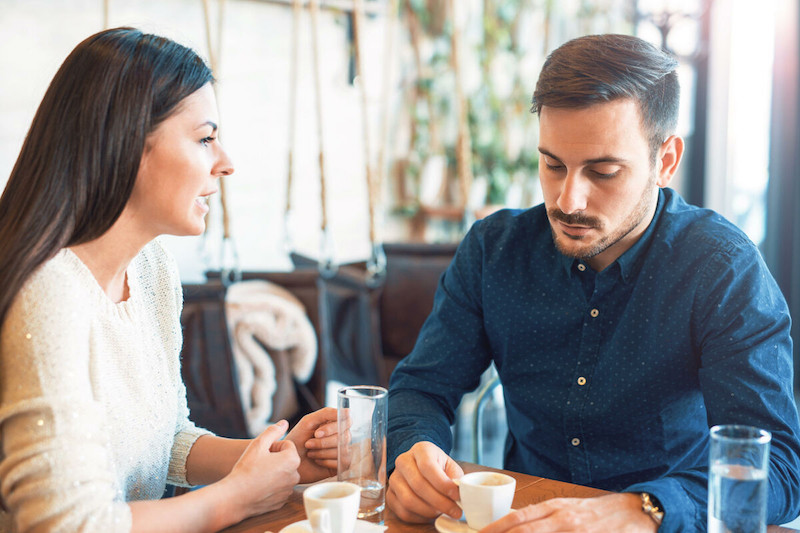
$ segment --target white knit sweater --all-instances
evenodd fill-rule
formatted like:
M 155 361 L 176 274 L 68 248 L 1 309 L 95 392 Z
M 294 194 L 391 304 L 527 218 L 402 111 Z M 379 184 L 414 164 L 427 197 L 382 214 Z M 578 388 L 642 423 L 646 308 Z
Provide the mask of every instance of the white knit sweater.
M 206 431 L 196 428 L 188 419 L 185 387 L 181 381 L 179 357 L 182 337 L 179 318 L 182 305 L 181 286 L 174 261 L 156 240 L 141 251 L 128 267 L 129 300 L 115 304 L 106 296 L 87 267 L 67 248 L 34 272 L 16 298 L 0 331 L 0 493 L 10 513 L 0 513 L 0 531 L 67 531 L 128 532 L 131 527 L 131 513 L 126 501 L 160 498 L 167 482 L 186 485 L 185 461 L 195 440 Z

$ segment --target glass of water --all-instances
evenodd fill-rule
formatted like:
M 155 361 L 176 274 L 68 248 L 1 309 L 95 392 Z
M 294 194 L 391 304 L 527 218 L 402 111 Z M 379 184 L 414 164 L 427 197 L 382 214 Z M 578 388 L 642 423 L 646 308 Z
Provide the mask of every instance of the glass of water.
M 768 431 L 754 427 L 738 425 L 722 425 L 711 428 L 708 512 L 708 533 L 766 533 L 767 483 L 771 435 Z
M 362 385 L 339 389 L 337 396 L 338 440 L 338 480 L 353 483 L 361 487 L 361 500 L 357 518 L 382 524 L 385 504 L 386 470 L 386 440 L 388 393 L 384 387 Z

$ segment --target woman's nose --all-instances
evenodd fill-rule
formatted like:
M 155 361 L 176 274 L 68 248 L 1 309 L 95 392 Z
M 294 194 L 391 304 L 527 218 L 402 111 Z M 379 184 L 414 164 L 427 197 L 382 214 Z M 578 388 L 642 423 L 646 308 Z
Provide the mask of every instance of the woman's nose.
M 219 154 L 218 158 L 217 163 L 214 168 L 213 175 L 219 177 L 231 175 L 234 171 L 234 169 L 232 161 L 224 148 L 220 143 L 219 145 Z

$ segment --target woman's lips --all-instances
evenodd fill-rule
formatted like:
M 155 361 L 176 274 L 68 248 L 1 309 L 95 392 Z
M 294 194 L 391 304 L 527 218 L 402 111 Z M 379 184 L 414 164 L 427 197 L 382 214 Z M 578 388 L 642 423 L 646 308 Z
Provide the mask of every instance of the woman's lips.
M 195 205 L 196 205 L 206 214 L 209 210 L 208 201 L 207 197 L 199 197 L 195 199 Z

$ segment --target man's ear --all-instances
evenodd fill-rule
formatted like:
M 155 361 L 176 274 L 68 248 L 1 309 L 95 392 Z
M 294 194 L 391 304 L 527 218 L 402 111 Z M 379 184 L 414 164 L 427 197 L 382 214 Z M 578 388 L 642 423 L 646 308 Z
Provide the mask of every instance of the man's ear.
M 660 187 L 667 187 L 676 173 L 684 151 L 684 142 L 681 136 L 676 135 L 672 135 L 665 140 L 660 147 L 656 162 L 656 171 L 657 177 L 656 184 Z

